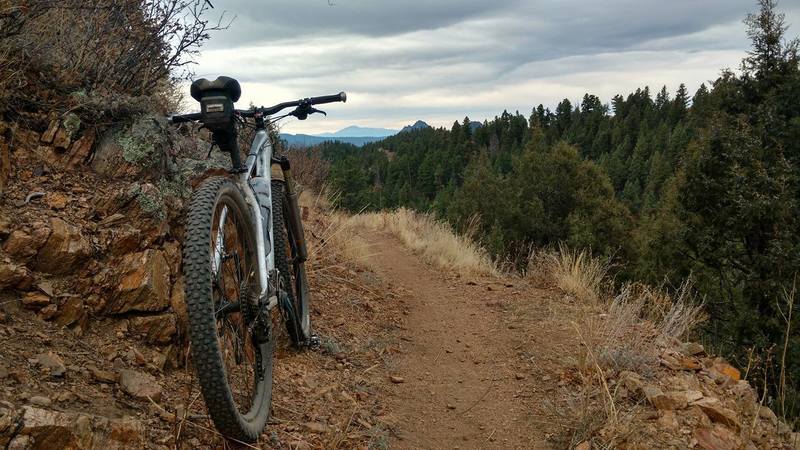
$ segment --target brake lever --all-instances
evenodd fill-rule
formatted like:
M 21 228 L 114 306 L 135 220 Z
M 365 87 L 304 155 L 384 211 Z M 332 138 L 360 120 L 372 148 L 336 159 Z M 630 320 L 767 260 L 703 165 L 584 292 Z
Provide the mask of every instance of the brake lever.
M 327 113 L 321 110 L 319 110 L 307 104 L 302 104 L 292 111 L 292 112 L 288 114 L 295 117 L 299 120 L 306 120 L 309 115 L 316 113 L 320 113 L 327 116 Z

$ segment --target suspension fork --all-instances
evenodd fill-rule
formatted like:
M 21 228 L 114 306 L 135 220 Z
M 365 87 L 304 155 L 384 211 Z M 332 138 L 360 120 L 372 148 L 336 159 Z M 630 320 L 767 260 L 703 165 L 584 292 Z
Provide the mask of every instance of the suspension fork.
M 302 223 L 297 191 L 296 191 L 289 160 L 284 156 L 272 158 L 272 162 L 280 166 L 283 174 L 286 192 L 286 197 L 288 205 L 287 217 L 289 226 L 291 229 L 291 235 L 294 241 L 296 252 L 294 256 L 296 262 L 305 262 L 308 258 L 308 252 Z

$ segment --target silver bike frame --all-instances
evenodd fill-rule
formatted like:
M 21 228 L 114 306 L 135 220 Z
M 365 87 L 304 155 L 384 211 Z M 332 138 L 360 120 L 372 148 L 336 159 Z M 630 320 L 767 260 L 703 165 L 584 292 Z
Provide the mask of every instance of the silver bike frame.
M 250 211 L 256 229 L 254 230 L 256 238 L 258 266 L 258 273 L 261 290 L 260 298 L 264 299 L 268 295 L 269 273 L 275 268 L 274 255 L 272 245 L 274 241 L 272 220 L 267 224 L 269 232 L 269 245 L 264 241 L 263 224 L 264 219 L 255 194 L 249 182 L 251 178 L 257 177 L 265 179 L 269 194 L 269 202 L 267 206 L 271 211 L 271 164 L 273 148 L 266 130 L 257 130 L 245 163 L 245 171 L 235 176 L 234 181 L 244 195 Z

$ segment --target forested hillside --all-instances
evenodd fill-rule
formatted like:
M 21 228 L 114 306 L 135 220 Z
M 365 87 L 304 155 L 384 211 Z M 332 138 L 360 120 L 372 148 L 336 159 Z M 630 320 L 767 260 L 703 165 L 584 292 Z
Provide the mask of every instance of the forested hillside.
M 609 257 L 616 266 L 619 282 L 635 280 L 675 288 L 688 278 L 704 299 L 711 319 L 706 325 L 707 340 L 766 378 L 786 414 L 796 414 L 791 399 L 800 370 L 800 336 L 792 310 L 796 276 L 800 267 L 800 80 L 798 41 L 789 39 L 783 17 L 773 0 L 761 0 L 761 11 L 745 20 L 752 47 L 737 70 L 723 69 L 719 77 L 692 94 L 683 85 L 675 92 L 644 87 L 625 96 L 617 94 L 609 103 L 589 93 L 577 105 L 565 99 L 553 111 L 539 104 L 530 114 L 504 112 L 476 129 L 467 118 L 448 129 L 420 129 L 359 148 L 341 144 L 327 144 L 312 150 L 330 162 L 330 181 L 341 207 L 354 211 L 404 206 L 433 211 L 462 232 L 470 232 L 497 258 L 523 268 L 531 249 L 563 243 Z

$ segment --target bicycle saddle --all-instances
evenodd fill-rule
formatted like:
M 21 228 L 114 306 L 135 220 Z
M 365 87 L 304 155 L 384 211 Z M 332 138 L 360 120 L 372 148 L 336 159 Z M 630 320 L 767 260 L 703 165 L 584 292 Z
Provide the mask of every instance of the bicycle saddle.
M 238 101 L 241 95 L 241 88 L 239 82 L 232 78 L 225 76 L 220 76 L 212 82 L 204 78 L 196 80 L 192 83 L 190 91 L 191 95 L 195 100 L 200 101 L 208 93 L 223 93 L 233 102 Z

